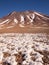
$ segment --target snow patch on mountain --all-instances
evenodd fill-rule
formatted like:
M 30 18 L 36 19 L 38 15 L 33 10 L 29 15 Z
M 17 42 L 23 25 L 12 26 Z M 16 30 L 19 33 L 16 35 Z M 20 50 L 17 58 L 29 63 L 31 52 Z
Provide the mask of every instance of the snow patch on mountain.
M 22 15 L 20 16 L 21 18 L 20 22 L 23 24 L 24 24 L 24 16 Z
M 44 18 L 45 19 L 49 19 L 49 18 L 45 17 L 45 16 L 40 14 L 36 12 L 34 12 L 35 14 L 39 16 Z
M 14 21 L 17 25 L 18 21 L 16 18 L 15 19 L 14 17 Z
M 33 15 L 27 15 L 27 17 L 30 21 L 32 23 L 35 17 L 35 14 L 31 14 Z
M 7 19 L 1 23 L 0 24 L 1 25 L 5 23 L 9 23 L 9 19 Z
M 20 27 L 24 27 L 24 25 L 20 24 L 19 25 Z
M 11 28 L 15 26 L 9 26 L 6 28 Z

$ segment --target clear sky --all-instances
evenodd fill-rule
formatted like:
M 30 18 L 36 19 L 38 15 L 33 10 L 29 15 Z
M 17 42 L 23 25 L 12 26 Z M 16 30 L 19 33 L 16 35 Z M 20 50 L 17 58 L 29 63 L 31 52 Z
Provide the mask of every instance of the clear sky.
M 0 0 L 0 18 L 8 14 L 9 13 L 11 13 L 13 11 L 20 11 L 31 10 L 43 13 L 44 14 L 45 14 L 49 15 L 49 0 Z

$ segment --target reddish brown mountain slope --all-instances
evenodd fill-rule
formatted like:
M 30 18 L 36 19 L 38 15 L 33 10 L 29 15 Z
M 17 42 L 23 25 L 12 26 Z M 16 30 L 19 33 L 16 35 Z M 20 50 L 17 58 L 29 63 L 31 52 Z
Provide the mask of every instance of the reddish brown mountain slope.
M 44 32 L 49 33 L 49 16 L 44 15 L 40 13 L 38 13 L 34 11 L 30 11 L 20 12 L 14 12 L 16 11 L 13 12 L 2 18 L 0 18 L 0 33 L 6 33 L 7 32 L 8 33 L 13 32 L 11 33 L 16 32 L 26 32 L 24 33 L 28 32 L 31 33 L 36 32 L 34 33 L 39 32 Z

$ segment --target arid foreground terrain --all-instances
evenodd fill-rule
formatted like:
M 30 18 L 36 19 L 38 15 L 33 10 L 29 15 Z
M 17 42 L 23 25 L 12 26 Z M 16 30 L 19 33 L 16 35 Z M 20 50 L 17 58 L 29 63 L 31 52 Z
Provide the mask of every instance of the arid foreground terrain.
M 15 12 L 12 12 L 5 16 L 1 18 L 0 19 L 0 65 L 49 65 L 49 16 L 45 15 L 44 14 L 33 11 L 27 11 L 19 12 L 13 11 Z
M 49 34 L 43 33 L 37 33 L 33 34 L 35 33 L 31 34 L 33 33 L 28 34 L 30 33 L 22 33 L 24 34 L 18 33 L 7 33 L 9 34 L 5 33 L 4 34 L 0 34 L 0 65 L 49 65 Z

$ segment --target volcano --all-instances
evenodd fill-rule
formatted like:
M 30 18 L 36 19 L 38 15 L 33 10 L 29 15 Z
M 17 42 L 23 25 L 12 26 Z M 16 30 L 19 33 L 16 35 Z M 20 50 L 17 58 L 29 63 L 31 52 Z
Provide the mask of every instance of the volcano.
M 43 32 L 49 33 L 49 16 L 33 11 L 29 11 L 19 12 L 13 11 L 15 12 L 12 12 L 6 16 L 5 16 L 1 18 L 0 19 L 0 33 L 14 33 L 12 32 L 17 33 L 30 33 Z

